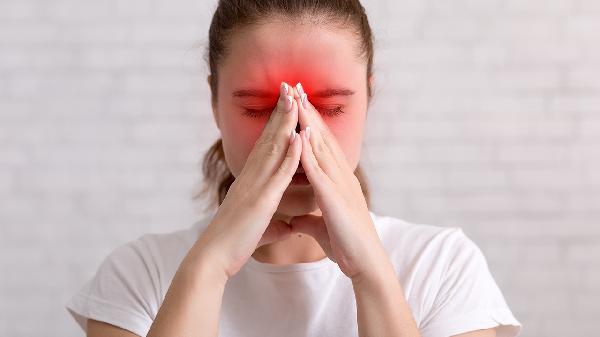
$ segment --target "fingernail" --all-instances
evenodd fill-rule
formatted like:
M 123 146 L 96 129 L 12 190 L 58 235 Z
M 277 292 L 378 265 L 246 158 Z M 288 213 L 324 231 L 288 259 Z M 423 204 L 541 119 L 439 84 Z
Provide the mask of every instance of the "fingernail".
M 297 82 L 296 88 L 298 92 L 301 96 L 304 94 L 304 91 L 302 86 L 300 82 L 298 84 Z
M 305 129 L 305 131 L 307 139 L 311 139 L 309 138 L 310 136 L 310 126 L 307 126 Z
M 290 143 L 291 145 L 294 141 L 296 134 L 295 130 L 292 130 L 290 136 Z
M 286 95 L 288 95 L 289 90 L 288 85 L 284 82 L 282 82 L 280 86 L 280 94 L 281 96 Z
M 285 107 L 287 112 L 291 112 L 293 103 L 292 104 L 293 100 L 292 97 L 286 95 Z
M 307 94 L 303 93 L 302 96 L 302 97 L 301 101 L 304 108 L 305 109 L 309 108 L 308 107 L 307 100 Z

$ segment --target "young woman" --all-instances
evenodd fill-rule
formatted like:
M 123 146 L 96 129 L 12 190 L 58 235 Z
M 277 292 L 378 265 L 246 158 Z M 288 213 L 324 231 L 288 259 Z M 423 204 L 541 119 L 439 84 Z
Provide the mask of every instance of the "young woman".
M 66 306 L 89 336 L 339 336 L 413 336 L 434 337 L 461 336 L 517 336 L 521 324 L 515 319 L 490 273 L 483 253 L 460 229 L 408 223 L 399 219 L 375 214 L 369 210 L 367 187 L 358 165 L 368 106 L 372 95 L 373 44 L 371 30 L 364 10 L 358 0 L 221 0 L 210 25 L 208 55 L 213 116 L 222 137 L 208 152 L 203 166 L 206 180 L 215 193 L 215 209 L 187 230 L 161 234 L 147 234 L 114 250 L 104 261 L 96 274 Z

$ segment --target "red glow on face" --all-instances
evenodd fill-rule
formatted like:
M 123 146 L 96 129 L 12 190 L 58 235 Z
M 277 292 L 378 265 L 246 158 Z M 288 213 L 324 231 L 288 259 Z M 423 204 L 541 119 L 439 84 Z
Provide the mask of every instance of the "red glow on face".
M 367 104 L 366 89 L 366 65 L 364 61 L 356 57 L 356 36 L 348 31 L 335 32 L 330 29 L 311 28 L 309 25 L 293 27 L 282 26 L 278 23 L 264 25 L 233 35 L 230 44 L 230 50 L 225 62 L 220 66 L 218 96 L 220 128 L 228 161 L 234 174 L 240 171 L 277 103 L 280 83 L 285 82 L 292 87 L 300 82 L 310 101 L 334 134 L 349 159 L 357 162 L 360 152 Z M 281 38 L 282 31 L 286 34 L 285 38 Z
M 263 82 L 270 83 L 263 88 L 262 86 L 242 87 L 234 88 L 232 94 L 233 99 L 235 104 L 241 107 L 244 111 L 242 115 L 254 118 L 268 117 L 275 107 L 278 99 L 280 82 L 284 82 L 291 86 L 290 90 L 294 91 L 296 84 L 300 83 L 310 102 L 325 119 L 340 116 L 356 92 L 349 87 L 341 85 L 325 86 L 324 83 L 332 83 L 332 81 L 324 79 L 320 79 L 321 74 L 314 74 L 307 72 L 304 74 L 293 74 L 289 69 L 281 70 L 281 77 L 273 76 L 282 80 L 272 80 L 271 77 Z M 270 73 L 276 72 L 271 69 Z

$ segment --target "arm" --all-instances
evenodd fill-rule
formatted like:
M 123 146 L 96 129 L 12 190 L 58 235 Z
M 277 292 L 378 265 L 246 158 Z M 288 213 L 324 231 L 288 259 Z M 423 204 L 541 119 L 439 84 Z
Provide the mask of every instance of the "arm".
M 469 332 L 453 336 L 451 337 L 496 337 L 496 332 L 495 328 L 492 328 L 488 329 L 482 329 Z
M 138 335 L 126 330 L 105 322 L 99 321 L 92 319 L 87 319 L 87 337 L 139 337 Z
M 393 267 L 389 266 L 383 272 L 372 274 L 376 276 L 368 278 L 363 277 L 352 280 L 357 306 L 357 316 L 359 336 L 364 337 L 372 337 L 376 336 L 387 337 L 421 337 L 404 296 L 403 290 L 393 271 Z
M 393 269 L 387 268 L 387 272 L 378 273 L 378 277 L 369 278 L 360 278 L 352 280 L 357 306 L 357 318 L 358 322 L 359 336 L 364 337 L 378 336 L 409 337 L 421 337 L 408 305 L 405 299 L 403 290 L 394 273 Z M 477 330 L 453 336 L 451 337 L 496 337 L 496 332 L 495 328 Z
M 228 278 L 225 272 L 209 263 L 209 256 L 201 253 L 197 242 L 183 261 L 175 275 L 163 302 L 151 327 L 147 337 L 162 336 L 191 336 L 214 337 L 218 336 L 219 316 L 225 286 Z
M 174 277 L 163 302 L 147 336 L 187 336 L 216 337 L 218 333 L 219 316 L 222 298 L 227 278 L 225 273 L 219 273 L 220 269 L 214 267 L 208 263 L 207 255 L 201 254 L 197 243 L 184 259 Z M 134 333 L 110 324 L 88 318 L 87 337 L 139 337 Z

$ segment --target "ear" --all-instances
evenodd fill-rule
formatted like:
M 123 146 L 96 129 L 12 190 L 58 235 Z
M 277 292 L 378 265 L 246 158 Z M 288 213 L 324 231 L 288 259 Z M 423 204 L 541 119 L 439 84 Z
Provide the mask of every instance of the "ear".
M 371 101 L 372 103 L 372 98 L 374 94 L 374 88 L 375 80 L 374 75 L 370 75 L 368 78 L 368 83 L 367 83 L 369 91 L 370 91 L 371 95 L 371 97 L 368 97 L 368 104 L 370 107 Z M 368 110 L 367 108 L 367 114 L 368 112 L 369 108 Z
M 216 103 L 216 98 L 214 98 L 215 93 L 212 92 L 211 81 L 212 77 L 213 76 L 209 74 L 207 77 L 207 81 L 209 88 L 211 92 L 211 106 L 212 110 L 213 118 L 218 129 L 220 130 L 220 128 L 217 110 Z

